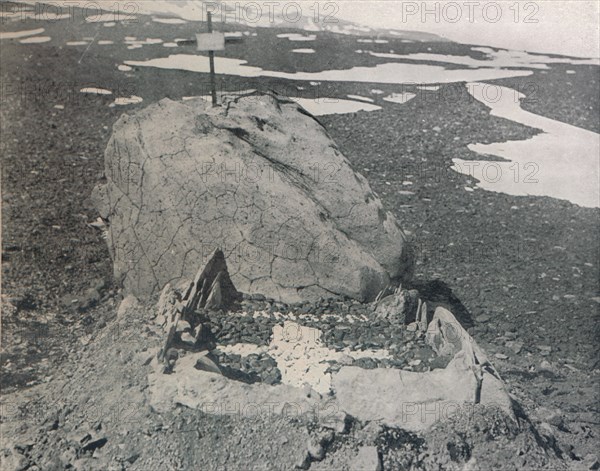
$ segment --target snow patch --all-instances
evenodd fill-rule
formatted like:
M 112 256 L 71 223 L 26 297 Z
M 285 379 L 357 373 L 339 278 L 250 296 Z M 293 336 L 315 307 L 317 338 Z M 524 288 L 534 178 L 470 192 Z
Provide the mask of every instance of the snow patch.
M 416 95 L 413 93 L 406 92 L 404 93 L 394 93 L 390 95 L 383 98 L 384 101 L 396 103 L 401 104 L 403 104 L 413 99 Z
M 0 39 L 17 39 L 35 35 L 43 33 L 46 30 L 43 28 L 39 28 L 39 29 L 19 31 L 13 32 L 6 32 L 0 31 Z
M 82 93 L 92 94 L 101 95 L 108 95 L 112 94 L 112 91 L 100 88 L 90 87 L 85 87 L 87 88 L 83 88 L 79 91 Z
M 43 43 L 51 41 L 51 37 L 47 36 L 33 36 L 35 37 L 24 38 L 26 39 L 21 39 L 19 42 L 23 44 Z

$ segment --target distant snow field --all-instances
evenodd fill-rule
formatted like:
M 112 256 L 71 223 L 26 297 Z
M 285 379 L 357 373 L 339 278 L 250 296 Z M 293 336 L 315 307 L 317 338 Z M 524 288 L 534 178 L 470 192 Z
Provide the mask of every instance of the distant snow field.
M 357 42 L 362 43 L 367 43 L 386 44 L 390 42 L 388 40 L 376 39 L 357 39 Z
M 185 24 L 188 22 L 187 21 L 180 18 L 162 18 L 154 17 L 152 20 L 157 23 L 168 24 Z
M 122 11 L 110 12 L 104 12 L 101 14 L 91 15 L 85 18 L 86 23 L 93 23 L 122 22 L 133 21 L 137 20 L 137 17 L 126 13 Z M 93 6 L 88 10 L 93 11 Z

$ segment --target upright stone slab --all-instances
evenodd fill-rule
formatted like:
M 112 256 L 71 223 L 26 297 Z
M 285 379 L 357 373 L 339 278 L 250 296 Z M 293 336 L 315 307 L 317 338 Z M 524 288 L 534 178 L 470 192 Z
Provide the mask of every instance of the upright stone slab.
M 364 301 L 372 299 L 392 281 L 399 281 L 409 276 L 412 266 L 404 236 L 395 218 L 385 211 L 364 177 L 354 171 L 320 123 L 297 104 L 277 95 L 258 94 L 224 101 L 223 107 L 213 108 L 202 100 L 177 102 L 166 99 L 130 115 L 123 115 L 115 124 L 105 155 L 106 184 L 96 188 L 94 196 L 102 216 L 109 220 L 108 242 L 114 259 L 114 275 L 122 280 L 127 291 L 143 299 L 158 293 L 168 282 L 177 283 L 181 278 L 192 279 L 198 268 L 216 248 L 223 250 L 233 283 L 241 292 L 258 293 L 286 302 L 313 300 L 322 296 L 345 295 Z

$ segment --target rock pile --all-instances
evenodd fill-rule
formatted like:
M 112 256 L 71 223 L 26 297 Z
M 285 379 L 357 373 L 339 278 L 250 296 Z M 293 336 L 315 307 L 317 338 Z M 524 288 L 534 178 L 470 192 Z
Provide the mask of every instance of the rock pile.
M 160 291 L 166 284 L 192 277 L 197 268 L 216 248 L 223 249 L 234 284 L 245 293 L 259 293 L 279 301 L 292 302 L 342 295 L 363 301 L 374 299 L 381 290 L 410 277 L 412 266 L 411 256 L 403 233 L 394 217 L 387 213 L 363 176 L 355 172 L 320 123 L 294 102 L 273 93 L 226 99 L 222 107 L 212 108 L 202 100 L 177 102 L 166 99 L 117 120 L 105 154 L 105 172 L 107 183 L 94 189 L 94 198 L 102 218 L 108 222 L 108 242 L 113 259 L 116 279 L 122 280 L 128 292 L 144 300 Z
M 159 359 L 166 363 L 166 372 L 170 371 L 178 357 L 177 348 L 193 351 L 209 351 L 215 348 L 214 337 L 208 323 L 209 319 L 203 314 L 208 309 L 220 309 L 231 305 L 241 298 L 241 294 L 237 292 L 230 278 L 222 251 L 215 250 L 204 267 L 199 271 L 194 280 L 185 290 L 180 301 L 176 292 L 171 290 L 168 284 L 159 301 L 159 321 L 167 331 L 165 344 L 159 354 Z M 210 371 L 220 373 L 219 368 L 206 356 L 203 360 L 204 366 Z

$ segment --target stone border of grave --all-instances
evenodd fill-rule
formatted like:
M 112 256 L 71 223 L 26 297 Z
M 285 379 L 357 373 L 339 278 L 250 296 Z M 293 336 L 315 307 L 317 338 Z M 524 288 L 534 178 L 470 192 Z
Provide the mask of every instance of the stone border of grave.
M 424 330 L 427 344 L 439 355 L 450 357 L 452 361 L 443 369 L 419 372 L 390 368 L 363 369 L 355 366 L 342 366 L 338 371 L 325 373 L 325 369 L 318 370 L 322 377 L 314 378 L 318 360 L 327 356 L 327 350 L 320 338 L 318 329 L 303 328 L 289 321 L 274 327 L 271 347 L 282 358 L 298 363 L 293 380 L 271 385 L 264 383 L 249 384 L 225 377 L 209 352 L 216 347 L 207 330 L 206 320 L 194 315 L 197 309 L 221 307 L 229 301 L 222 294 L 239 295 L 231 283 L 222 253 L 216 251 L 185 291 L 182 300 L 177 299 L 177 291 L 166 286 L 158 303 L 158 322 L 163 326 L 166 337 L 165 345 L 152 361 L 153 371 L 149 377 L 150 404 L 157 410 L 165 412 L 181 404 L 211 414 L 224 415 L 234 413 L 250 417 L 260 414 L 283 416 L 312 415 L 323 425 L 342 432 L 351 417 L 363 421 L 374 421 L 390 427 L 397 427 L 413 432 L 421 432 L 467 406 L 479 404 L 500 409 L 516 420 L 511 399 L 500 376 L 481 349 L 450 311 L 442 307 L 436 309 L 432 320 L 427 324 L 426 307 L 419 299 L 415 320 L 406 327 Z M 305 335 L 284 336 L 282 332 L 292 329 Z M 327 387 L 323 388 L 324 374 L 328 374 Z M 397 291 L 392 295 L 398 298 L 402 294 Z

